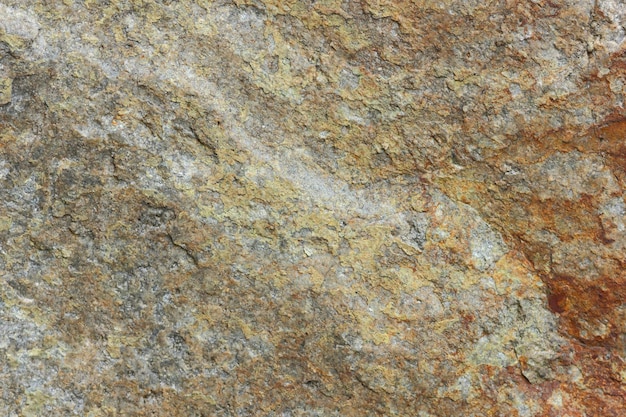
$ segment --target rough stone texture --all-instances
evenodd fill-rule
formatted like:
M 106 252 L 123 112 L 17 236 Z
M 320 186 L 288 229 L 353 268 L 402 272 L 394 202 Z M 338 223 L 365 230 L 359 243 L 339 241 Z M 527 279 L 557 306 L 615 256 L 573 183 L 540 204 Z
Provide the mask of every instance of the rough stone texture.
M 0 416 L 623 416 L 626 405 L 626 161 L 626 5 L 622 0 L 568 1 L 239 0 L 235 1 L 109 0 L 0 0 Z

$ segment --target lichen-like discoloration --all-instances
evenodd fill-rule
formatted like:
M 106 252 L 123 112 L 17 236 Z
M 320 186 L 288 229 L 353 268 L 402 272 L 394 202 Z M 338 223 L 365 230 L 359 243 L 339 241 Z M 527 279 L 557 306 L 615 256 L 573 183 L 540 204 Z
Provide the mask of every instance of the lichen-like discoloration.
M 11 102 L 12 90 L 12 78 L 0 78 L 0 105 L 4 105 Z

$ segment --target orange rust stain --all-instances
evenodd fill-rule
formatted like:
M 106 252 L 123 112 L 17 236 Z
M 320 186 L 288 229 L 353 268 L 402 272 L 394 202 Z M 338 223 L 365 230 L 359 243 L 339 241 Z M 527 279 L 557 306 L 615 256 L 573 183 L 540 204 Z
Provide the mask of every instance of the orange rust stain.
M 597 134 L 598 150 L 606 153 L 608 157 L 608 163 L 611 167 L 616 168 L 622 171 L 626 171 L 626 117 L 622 114 L 618 114 L 610 116 L 606 123 L 599 128 Z
M 621 141 L 626 137 L 626 118 L 622 115 L 615 115 L 608 120 L 598 130 L 599 135 L 600 139 L 604 139 L 612 142 L 614 141 L 623 148 L 625 144 Z
M 575 238 L 588 238 L 601 241 L 604 234 L 601 228 L 601 223 L 599 217 L 596 213 L 597 209 L 596 202 L 592 196 L 588 195 L 582 195 L 579 199 L 574 201 L 553 199 L 541 200 L 536 196 L 532 197 L 526 209 L 529 214 L 529 220 L 535 225 L 553 232 L 563 241 L 569 241 Z

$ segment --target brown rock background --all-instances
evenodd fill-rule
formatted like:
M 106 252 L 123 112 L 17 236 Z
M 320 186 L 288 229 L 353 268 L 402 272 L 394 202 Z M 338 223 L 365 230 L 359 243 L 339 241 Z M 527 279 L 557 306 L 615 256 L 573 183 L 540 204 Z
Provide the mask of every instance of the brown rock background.
M 0 0 L 0 414 L 10 416 L 575 416 L 620 416 L 626 408 L 626 212 L 625 5 L 622 1 L 336 1 Z

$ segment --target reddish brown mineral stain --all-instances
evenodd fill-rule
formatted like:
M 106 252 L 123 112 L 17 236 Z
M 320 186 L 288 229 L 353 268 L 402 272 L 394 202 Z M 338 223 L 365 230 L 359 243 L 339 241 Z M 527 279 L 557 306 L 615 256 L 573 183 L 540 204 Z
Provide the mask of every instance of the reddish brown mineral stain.
M 588 345 L 616 348 L 620 343 L 620 339 L 615 329 L 619 328 L 619 320 L 618 309 L 626 297 L 626 280 L 621 276 L 603 277 L 597 280 L 589 281 L 583 277 L 555 276 L 545 280 L 549 288 L 548 303 L 549 307 L 552 311 L 560 314 L 562 327 L 565 332 Z
M 565 306 L 566 298 L 564 294 L 558 293 L 550 293 L 548 296 L 548 302 L 549 306 L 552 311 L 557 313 L 561 313 L 565 311 Z

